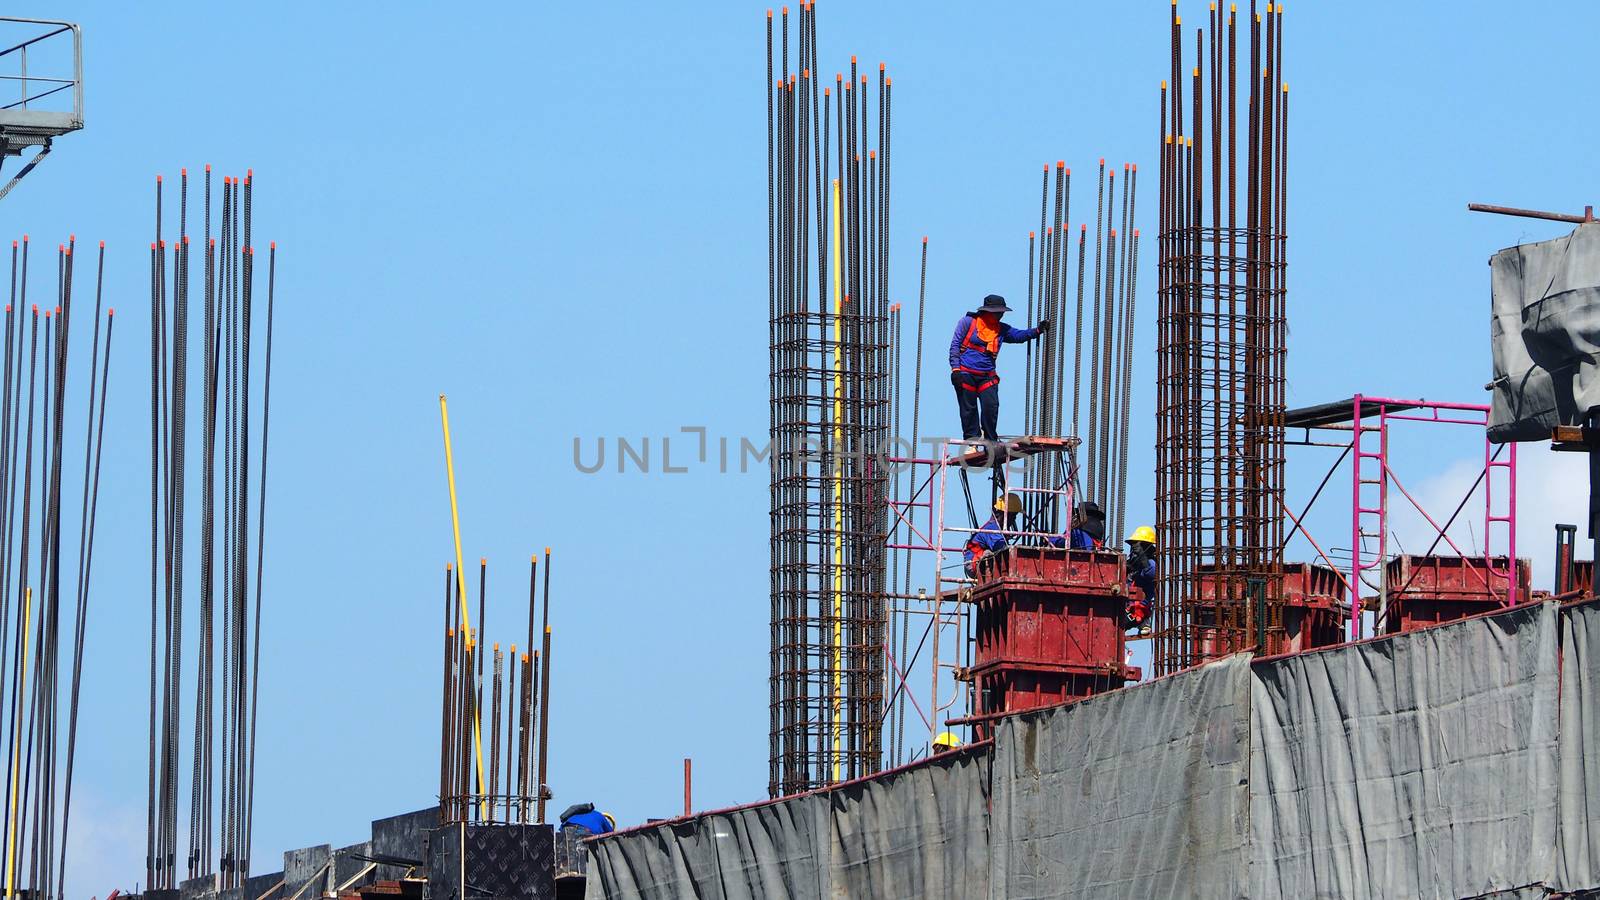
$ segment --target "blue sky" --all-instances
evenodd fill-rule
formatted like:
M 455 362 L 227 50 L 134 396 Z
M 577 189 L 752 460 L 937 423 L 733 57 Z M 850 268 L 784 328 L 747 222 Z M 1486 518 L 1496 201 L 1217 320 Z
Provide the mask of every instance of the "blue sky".
M 763 4 L 499 4 L 464 13 L 404 4 L 143 5 L 23 3 L 17 14 L 76 19 L 84 27 L 87 124 L 0 206 L 9 235 L 108 241 L 108 298 L 130 325 L 118 335 L 90 630 L 70 893 L 102 895 L 142 877 L 145 764 L 145 366 L 139 350 L 152 177 L 210 163 L 227 173 L 256 170 L 256 228 L 280 248 L 255 868 L 268 871 L 285 848 L 360 840 L 370 819 L 432 804 L 437 777 L 438 583 L 451 551 L 436 396 L 450 395 L 466 555 L 491 560 L 489 638 L 515 638 L 527 554 L 554 546 L 557 642 L 551 779 L 561 804 L 590 798 L 630 823 L 679 808 L 681 757 L 695 758 L 697 805 L 709 808 L 762 797 L 766 778 L 766 474 L 576 472 L 571 440 L 673 435 L 686 425 L 761 440 L 766 432 Z M 1478 401 L 1488 377 L 1486 258 L 1499 247 L 1561 234 L 1559 225 L 1467 214 L 1467 201 L 1574 210 L 1600 198 L 1600 123 L 1585 110 L 1600 10 L 1587 3 L 1352 6 L 1309 2 L 1289 5 L 1291 405 L 1368 392 Z M 937 348 L 954 318 L 986 292 L 1023 296 L 1041 163 L 1155 162 L 1157 85 L 1166 72 L 1165 1 L 1108 4 L 822 4 L 820 46 L 825 61 L 887 60 L 896 85 L 892 294 L 915 301 L 917 240 L 930 235 L 928 334 Z M 1582 484 L 1535 446 L 1524 448 L 1525 552 L 1547 557 L 1549 522 L 1581 506 Z M 1441 498 L 1482 444 L 1419 442 L 1403 461 Z M 1152 394 L 1153 256 L 1146 245 L 1133 401 L 1146 410 Z M 1151 418 L 1133 418 L 1132 518 L 1149 516 Z M 924 421 L 955 427 L 937 353 L 929 353 Z M 1323 471 L 1313 460 L 1290 477 L 1302 497 Z M 1140 226 L 1154 227 L 1154 178 L 1140 194 Z M 1021 403 L 1012 403 L 1000 430 L 1019 428 Z

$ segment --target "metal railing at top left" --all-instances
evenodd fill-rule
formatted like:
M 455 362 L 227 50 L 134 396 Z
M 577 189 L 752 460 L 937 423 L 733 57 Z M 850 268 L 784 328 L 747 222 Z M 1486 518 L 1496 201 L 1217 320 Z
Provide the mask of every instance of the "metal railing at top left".
M 9 84 L 0 88 L 0 110 L 39 110 L 39 100 L 70 91 L 71 110 L 56 109 L 57 104 L 50 104 L 46 111 L 70 113 L 65 130 L 81 129 L 83 120 L 82 47 L 81 29 L 75 24 L 62 21 L 0 16 L 0 39 L 9 43 L 0 53 L 0 80 Z M 41 73 L 37 66 L 40 54 L 53 57 L 61 41 L 51 41 L 64 34 L 71 34 L 71 72 L 50 64 Z M 34 68 L 30 71 L 30 50 L 33 51 Z M 15 93 L 6 88 L 10 85 L 15 85 Z

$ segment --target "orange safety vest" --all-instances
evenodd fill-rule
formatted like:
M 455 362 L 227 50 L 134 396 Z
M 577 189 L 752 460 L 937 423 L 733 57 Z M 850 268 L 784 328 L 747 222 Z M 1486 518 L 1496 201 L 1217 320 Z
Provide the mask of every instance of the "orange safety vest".
M 971 319 L 971 324 L 962 341 L 962 348 L 986 352 L 992 357 L 996 357 L 1001 342 L 999 328 L 984 328 L 981 318 L 975 315 Z M 998 372 L 993 370 L 985 372 L 958 365 L 956 370 L 969 374 L 988 377 L 977 385 L 966 384 L 960 385 L 963 389 L 974 392 L 982 391 L 998 383 L 999 379 Z

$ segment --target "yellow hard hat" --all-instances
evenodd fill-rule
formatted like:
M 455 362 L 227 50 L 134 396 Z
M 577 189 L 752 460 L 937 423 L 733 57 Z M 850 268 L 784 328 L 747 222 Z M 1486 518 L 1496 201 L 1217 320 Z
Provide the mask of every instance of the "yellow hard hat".
M 1157 539 L 1155 531 L 1151 526 L 1145 525 L 1137 527 L 1130 537 L 1126 541 L 1127 543 L 1140 542 L 1150 543 L 1153 547 L 1157 543 Z
M 995 501 L 994 508 L 997 512 L 1014 513 L 1020 512 L 1022 508 L 1022 502 L 1020 497 L 1014 493 L 1007 493 Z
M 935 737 L 932 743 L 936 747 L 943 747 L 949 749 L 953 749 L 962 745 L 960 741 L 952 732 L 942 732 Z

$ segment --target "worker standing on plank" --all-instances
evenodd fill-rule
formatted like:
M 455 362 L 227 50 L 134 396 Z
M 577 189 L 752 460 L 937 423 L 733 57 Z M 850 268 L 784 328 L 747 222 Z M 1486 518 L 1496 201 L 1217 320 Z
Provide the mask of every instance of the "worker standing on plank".
M 976 577 L 976 568 L 979 560 L 986 555 L 1000 551 L 1007 545 L 1006 532 L 1015 530 L 1016 518 L 1022 507 L 1021 498 L 1013 493 L 1006 493 L 994 503 L 995 513 L 968 539 L 963 554 L 967 577 Z
M 956 326 L 949 353 L 952 383 L 956 392 L 964 441 L 982 438 L 992 442 L 996 440 L 999 406 L 996 360 L 1001 343 L 1021 343 L 1034 339 L 1048 330 L 1049 321 L 1042 318 L 1036 328 L 1015 329 L 1000 320 L 1009 309 L 1003 297 L 991 293 L 978 309 L 961 317 Z
M 1127 620 L 1142 633 L 1147 633 L 1150 608 L 1156 598 L 1157 557 L 1156 536 L 1153 528 L 1147 525 L 1138 527 L 1126 541 L 1129 548 L 1127 560 L 1128 584 L 1141 590 L 1142 598 L 1130 598 L 1126 607 Z

